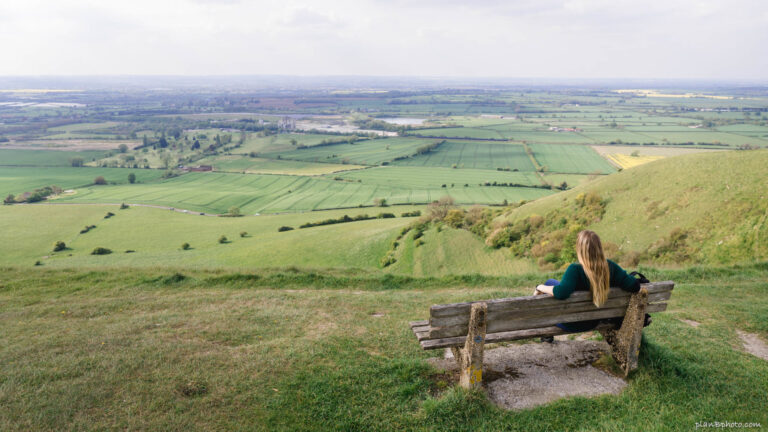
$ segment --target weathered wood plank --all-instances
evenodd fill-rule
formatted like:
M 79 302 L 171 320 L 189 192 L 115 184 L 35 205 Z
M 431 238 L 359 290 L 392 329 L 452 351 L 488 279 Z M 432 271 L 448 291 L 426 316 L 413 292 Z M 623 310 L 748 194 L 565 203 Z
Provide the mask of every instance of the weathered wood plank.
M 609 308 L 597 308 L 592 305 L 592 310 L 568 313 L 557 315 L 542 316 L 518 319 L 515 317 L 506 319 L 488 320 L 487 331 L 490 333 L 539 328 L 553 325 L 559 323 L 565 323 L 610 318 L 623 317 L 626 311 L 626 307 Z M 467 334 L 468 326 L 466 324 L 446 327 L 430 327 L 429 338 L 432 339 L 462 336 Z M 648 313 L 662 311 L 666 309 L 666 303 L 657 303 L 647 306 Z
M 564 302 L 590 301 L 591 297 L 591 293 L 584 291 L 576 291 L 567 300 L 561 300 L 546 296 L 530 296 L 489 300 L 481 301 L 487 304 L 489 313 L 501 310 L 520 310 L 538 308 L 546 308 Z M 435 318 L 463 314 L 468 314 L 470 305 L 477 302 L 471 302 L 437 305 L 433 305 L 430 309 L 430 316 Z M 640 285 L 645 288 L 649 294 L 666 291 L 671 291 L 674 287 L 673 281 L 664 281 Z M 619 297 L 628 297 L 632 294 L 618 288 L 612 288 L 608 298 Z
M 409 323 L 410 328 L 422 326 L 429 325 L 429 321 L 427 320 L 422 320 L 418 321 L 413 321 Z
M 489 322 L 501 320 L 520 319 L 524 319 L 536 317 L 557 316 L 561 316 L 568 313 L 585 312 L 593 310 L 600 310 L 589 300 L 575 302 L 561 300 L 556 304 L 550 307 L 521 310 L 499 310 L 487 313 Z M 468 315 L 456 315 L 444 317 L 430 318 L 429 325 L 434 328 L 458 326 L 467 324 L 469 319 Z M 630 297 L 621 296 L 608 299 L 605 304 L 600 307 L 605 309 L 622 307 L 626 308 L 629 303 Z M 649 302 L 658 302 L 668 300 L 671 296 L 670 290 L 649 295 Z
M 568 332 L 556 326 L 550 326 L 535 329 L 531 329 L 493 333 L 487 333 L 485 340 L 486 343 L 496 343 L 535 338 L 545 336 L 554 336 L 564 334 L 577 334 Z M 424 340 L 420 341 L 421 347 L 425 350 L 437 349 L 461 346 L 465 343 L 466 337 L 456 337 Z M 601 324 L 591 331 L 613 328 L 611 324 Z
M 483 359 L 486 330 L 487 306 L 483 303 L 476 303 L 471 306 L 471 314 L 468 332 L 463 349 L 460 350 L 460 377 L 459 381 L 461 386 L 468 389 L 474 388 L 482 385 Z
M 602 335 L 611 348 L 611 352 L 612 356 L 623 372 L 625 378 L 632 370 L 637 369 L 640 344 L 645 314 L 647 309 L 647 301 L 648 295 L 645 289 L 641 289 L 637 294 L 633 295 L 622 322 L 621 327 L 617 330 L 601 330 Z

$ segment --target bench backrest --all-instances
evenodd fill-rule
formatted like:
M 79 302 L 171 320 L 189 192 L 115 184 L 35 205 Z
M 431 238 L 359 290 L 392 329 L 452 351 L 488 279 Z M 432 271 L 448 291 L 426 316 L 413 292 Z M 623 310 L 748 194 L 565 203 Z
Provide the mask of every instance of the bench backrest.
M 592 303 L 591 293 L 586 291 L 575 291 L 567 300 L 561 300 L 548 296 L 534 296 L 499 299 L 484 301 L 487 305 L 487 334 L 545 327 L 560 323 L 565 323 L 597 319 L 604 319 L 624 316 L 631 294 L 618 288 L 611 288 L 607 301 L 599 308 Z M 471 302 L 431 306 L 430 310 L 429 329 L 429 339 L 467 336 Z M 648 291 L 648 305 L 645 312 L 651 313 L 666 310 L 666 301 L 670 298 L 674 283 L 670 281 L 648 283 L 641 286 Z

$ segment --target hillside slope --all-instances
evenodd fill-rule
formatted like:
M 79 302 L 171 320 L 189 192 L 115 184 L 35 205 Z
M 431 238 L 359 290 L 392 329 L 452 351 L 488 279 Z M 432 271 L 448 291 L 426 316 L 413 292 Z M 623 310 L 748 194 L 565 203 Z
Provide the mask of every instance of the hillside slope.
M 765 259 L 768 255 L 768 150 L 685 155 L 653 162 L 587 183 L 571 190 L 526 204 L 505 214 L 497 222 L 505 221 L 511 225 L 525 223 L 531 216 L 568 215 L 576 211 L 577 202 L 590 194 L 599 198 L 604 210 L 585 226 L 598 232 L 605 241 L 614 243 L 619 254 L 636 253 L 641 262 L 648 261 L 664 264 L 677 264 L 684 261 L 707 263 L 730 263 Z M 545 225 L 538 229 L 556 229 Z

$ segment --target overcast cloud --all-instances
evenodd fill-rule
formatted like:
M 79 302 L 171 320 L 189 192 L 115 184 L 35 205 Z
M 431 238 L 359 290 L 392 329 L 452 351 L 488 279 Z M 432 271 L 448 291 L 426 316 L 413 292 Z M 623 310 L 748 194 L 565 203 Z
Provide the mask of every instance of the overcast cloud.
M 184 74 L 189 75 L 270 74 L 303 75 L 398 75 L 471 77 L 768 79 L 768 2 L 760 0 L 697 1 L 691 0 L 527 0 L 511 1 L 489 0 L 341 0 L 337 1 L 259 0 L 3 0 L 0 4 L 0 75 Z

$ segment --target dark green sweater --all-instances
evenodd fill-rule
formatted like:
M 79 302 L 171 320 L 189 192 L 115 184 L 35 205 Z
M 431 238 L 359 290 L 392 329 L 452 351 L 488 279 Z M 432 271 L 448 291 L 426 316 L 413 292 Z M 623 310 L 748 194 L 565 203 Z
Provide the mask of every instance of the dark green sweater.
M 590 291 L 590 282 L 583 269 L 582 265 L 577 263 L 572 263 L 566 270 L 559 285 L 553 287 L 553 294 L 555 298 L 562 299 L 566 299 L 575 291 Z M 640 284 L 638 280 L 631 276 L 618 265 L 609 259 L 608 261 L 610 276 L 610 287 L 617 287 L 629 292 L 637 292 L 640 288 Z M 564 324 L 559 325 L 568 331 L 577 332 L 592 330 L 599 322 L 599 320 L 591 320 Z
M 559 284 L 553 288 L 553 296 L 559 299 L 566 299 L 575 291 L 590 291 L 590 283 L 588 278 L 583 269 L 582 265 L 578 263 L 572 263 L 566 270 Z M 639 291 L 640 285 L 636 278 L 631 276 L 618 265 L 610 260 L 606 260 L 608 261 L 610 276 L 610 287 L 618 287 L 629 292 L 635 292 Z

